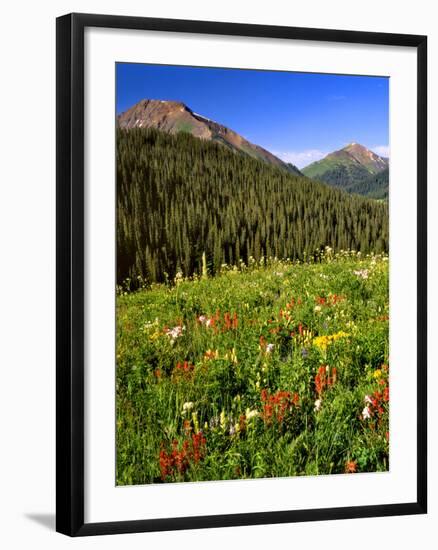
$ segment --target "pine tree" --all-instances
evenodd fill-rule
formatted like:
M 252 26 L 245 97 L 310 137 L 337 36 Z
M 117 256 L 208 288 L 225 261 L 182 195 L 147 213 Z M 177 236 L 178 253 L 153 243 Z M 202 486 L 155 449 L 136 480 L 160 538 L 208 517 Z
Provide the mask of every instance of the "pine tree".
M 388 250 L 388 208 L 386 203 L 348 194 L 337 189 L 296 176 L 248 156 L 236 154 L 220 144 L 204 141 L 182 133 L 171 135 L 152 129 L 117 130 L 117 279 L 119 283 L 130 277 L 134 286 L 138 276 L 151 282 L 165 280 L 166 272 L 171 280 L 180 268 L 185 276 L 205 272 L 206 263 L 212 275 L 220 270 L 222 262 L 235 264 L 242 260 L 246 263 L 251 255 L 257 260 L 272 255 L 282 258 L 302 259 L 327 245 L 336 249 L 354 248 L 363 252 Z

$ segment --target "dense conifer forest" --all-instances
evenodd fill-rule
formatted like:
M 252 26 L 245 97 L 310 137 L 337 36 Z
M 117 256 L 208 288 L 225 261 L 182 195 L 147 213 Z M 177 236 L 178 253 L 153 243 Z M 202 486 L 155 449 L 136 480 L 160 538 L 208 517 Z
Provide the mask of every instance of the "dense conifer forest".
M 388 200 L 389 192 L 389 170 L 388 168 L 378 173 L 370 176 L 358 184 L 354 184 L 348 187 L 346 190 L 351 193 L 359 193 L 370 198 Z
M 353 249 L 363 252 L 388 252 L 388 205 L 354 195 L 291 174 L 263 162 L 232 151 L 219 144 L 204 141 L 184 133 L 172 135 L 153 129 L 118 130 L 117 134 L 117 280 L 120 284 L 128 278 L 134 281 L 158 282 L 173 278 L 179 270 L 186 276 L 201 272 L 202 256 L 205 251 L 209 273 L 216 273 L 223 263 L 235 265 L 241 260 L 247 263 L 250 255 L 257 261 L 263 256 L 304 260 L 326 245 L 336 249 Z
M 314 177 L 314 179 L 321 181 L 330 185 L 347 191 L 351 185 L 351 181 L 354 181 L 356 186 L 360 188 L 361 183 L 369 179 L 370 173 L 361 166 L 349 165 L 338 165 L 328 170 L 324 174 L 315 176 L 309 174 L 310 177 Z
M 340 188 L 349 193 L 354 193 L 376 199 L 387 199 L 389 188 L 389 169 L 387 168 L 376 174 L 370 174 L 360 167 L 353 167 L 339 166 L 328 171 L 322 176 L 315 178 L 334 187 Z M 350 182 L 354 179 L 354 183 Z

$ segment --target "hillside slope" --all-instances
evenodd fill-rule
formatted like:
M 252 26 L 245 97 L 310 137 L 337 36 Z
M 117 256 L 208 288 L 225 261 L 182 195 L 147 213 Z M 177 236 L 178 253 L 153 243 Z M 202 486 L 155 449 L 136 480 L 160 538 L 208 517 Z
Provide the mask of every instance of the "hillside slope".
M 294 165 L 286 163 L 265 149 L 250 142 L 236 132 L 193 111 L 182 102 L 147 99 L 144 99 L 117 117 L 118 126 L 123 129 L 144 128 L 154 128 L 172 134 L 183 132 L 188 133 L 195 137 L 208 141 L 213 141 L 224 145 L 233 150 L 281 168 L 289 172 L 302 175 L 300 171 Z
M 389 170 L 389 163 L 388 159 L 381 157 L 365 147 L 356 143 L 351 143 L 343 149 L 336 151 L 302 169 L 302 173 L 308 177 L 314 179 L 324 182 L 332 186 L 341 188 L 347 191 L 365 195 L 370 186 L 369 179 L 381 172 Z
M 139 277 L 149 281 L 172 279 L 179 270 L 185 275 L 201 272 L 204 251 L 210 274 L 219 271 L 223 263 L 237 265 L 241 260 L 248 264 L 252 256 L 257 262 L 262 256 L 297 259 L 311 256 L 326 245 L 335 248 L 382 252 L 388 250 L 388 228 L 387 205 L 344 193 L 302 177 L 295 176 L 267 163 L 242 155 L 237 155 L 227 148 L 214 142 L 197 139 L 186 133 L 170 134 L 152 129 L 137 128 L 127 131 L 119 129 L 117 135 L 117 277 L 119 284 L 128 277 L 135 281 Z
M 345 189 L 346 191 L 352 193 L 357 193 L 366 196 L 370 198 L 387 200 L 389 193 L 389 169 L 387 168 L 380 172 L 369 176 L 357 184 L 354 184 Z

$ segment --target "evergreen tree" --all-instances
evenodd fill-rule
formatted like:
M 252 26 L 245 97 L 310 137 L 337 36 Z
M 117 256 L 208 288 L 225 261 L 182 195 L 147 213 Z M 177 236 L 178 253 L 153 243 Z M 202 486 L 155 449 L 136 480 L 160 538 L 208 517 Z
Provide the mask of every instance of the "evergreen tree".
M 137 276 L 152 282 L 165 280 L 165 273 L 172 279 L 180 268 L 185 276 L 203 272 L 203 252 L 211 275 L 219 271 L 222 263 L 237 264 L 241 258 L 246 264 L 251 255 L 258 261 L 262 256 L 297 259 L 311 256 L 327 244 L 335 249 L 353 248 L 365 253 L 388 251 L 388 207 L 386 203 L 350 194 L 287 172 L 264 162 L 234 152 L 219 144 L 198 139 L 183 133 L 172 135 L 152 129 L 117 130 L 117 280 L 120 284 L 128 277 L 135 283 Z

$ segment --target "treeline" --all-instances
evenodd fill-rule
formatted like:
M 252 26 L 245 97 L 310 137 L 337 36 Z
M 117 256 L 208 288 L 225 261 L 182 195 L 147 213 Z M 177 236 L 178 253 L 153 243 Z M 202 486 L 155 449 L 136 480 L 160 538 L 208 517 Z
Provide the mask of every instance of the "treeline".
M 236 265 L 242 259 L 246 264 L 250 255 L 258 261 L 262 256 L 300 259 L 327 245 L 336 249 L 351 249 L 380 252 L 388 250 L 388 205 L 344 193 L 301 177 L 294 176 L 267 164 L 233 152 L 219 144 L 204 141 L 183 133 L 172 135 L 152 129 L 117 130 L 117 281 L 121 284 L 127 277 L 134 281 L 139 277 L 151 282 L 173 278 L 180 269 L 186 276 L 201 271 L 202 255 L 205 251 L 209 273 L 216 273 L 223 263 Z

